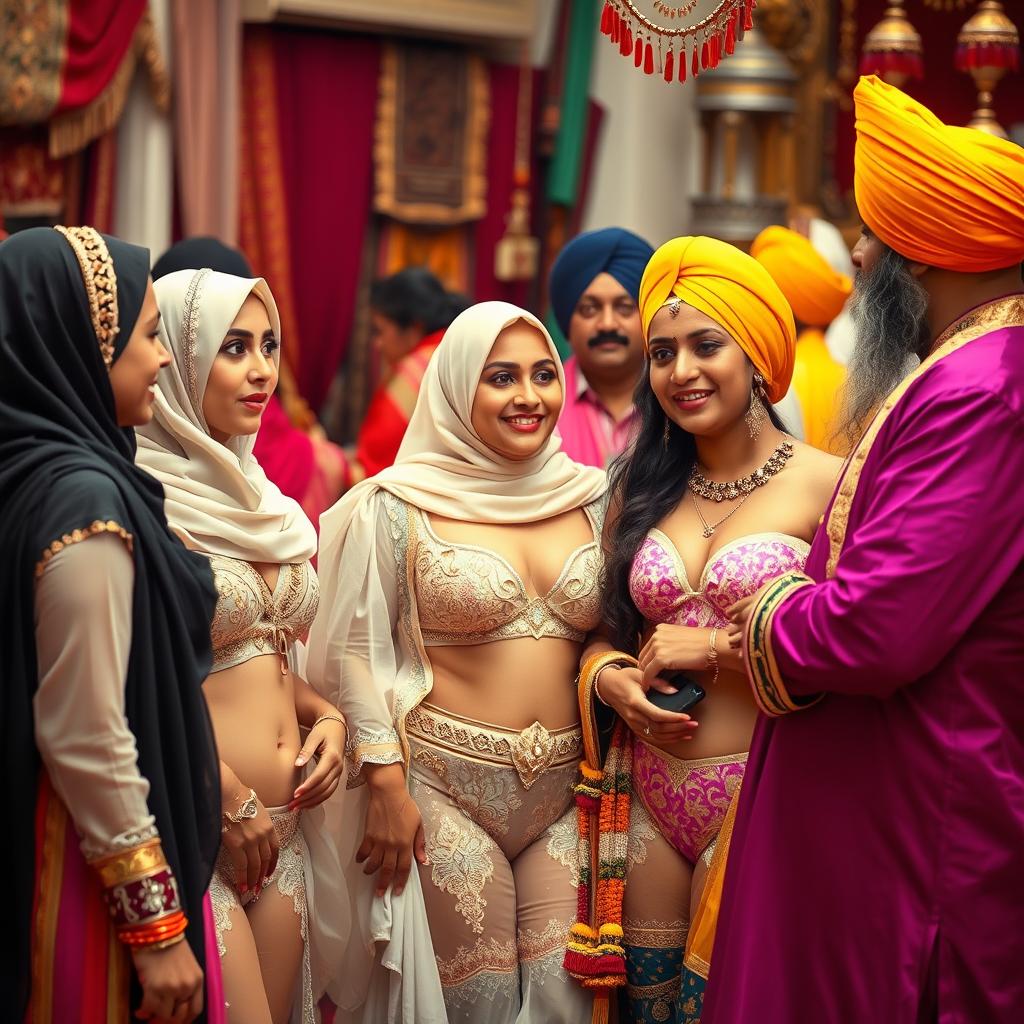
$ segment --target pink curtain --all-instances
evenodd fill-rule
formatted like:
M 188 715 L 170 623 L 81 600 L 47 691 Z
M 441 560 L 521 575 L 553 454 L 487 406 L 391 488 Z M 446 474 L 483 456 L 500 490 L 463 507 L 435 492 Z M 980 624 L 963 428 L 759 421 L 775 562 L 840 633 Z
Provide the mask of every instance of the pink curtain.
M 184 235 L 213 235 L 229 245 L 236 245 L 238 229 L 239 73 L 241 45 L 241 21 L 240 0 L 173 0 L 173 59 L 175 144 L 181 225 Z

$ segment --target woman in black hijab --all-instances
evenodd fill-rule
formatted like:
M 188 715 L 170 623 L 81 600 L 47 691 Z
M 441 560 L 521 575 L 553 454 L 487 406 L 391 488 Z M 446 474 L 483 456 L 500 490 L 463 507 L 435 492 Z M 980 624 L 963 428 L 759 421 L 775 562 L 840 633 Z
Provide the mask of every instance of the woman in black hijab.
M 147 251 L 84 228 L 38 229 L 18 233 L 0 244 L 0 562 L 6 570 L 0 605 L 4 667 L 0 689 L 0 756 L 7 785 L 8 839 L 0 845 L 0 872 L 13 898 L 15 950 L 0 966 L 0 1018 L 45 1022 L 78 1019 L 84 1007 L 104 1021 L 132 1019 L 132 1010 L 153 1021 L 224 1020 L 216 973 L 207 975 L 206 1014 L 202 1012 L 207 888 L 221 835 L 218 761 L 201 686 L 211 664 L 209 624 L 216 598 L 207 559 L 187 551 L 167 530 L 161 485 L 134 464 L 134 425 L 148 421 L 157 371 L 169 358 L 160 345 Z

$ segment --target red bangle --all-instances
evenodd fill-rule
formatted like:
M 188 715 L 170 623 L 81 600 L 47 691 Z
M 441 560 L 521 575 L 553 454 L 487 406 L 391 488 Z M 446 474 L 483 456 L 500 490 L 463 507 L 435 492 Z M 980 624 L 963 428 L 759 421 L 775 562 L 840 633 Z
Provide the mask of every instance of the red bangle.
M 120 941 L 126 945 L 135 948 L 160 944 L 183 934 L 188 924 L 187 918 L 180 910 L 156 923 L 133 927 L 118 929 L 117 934 Z

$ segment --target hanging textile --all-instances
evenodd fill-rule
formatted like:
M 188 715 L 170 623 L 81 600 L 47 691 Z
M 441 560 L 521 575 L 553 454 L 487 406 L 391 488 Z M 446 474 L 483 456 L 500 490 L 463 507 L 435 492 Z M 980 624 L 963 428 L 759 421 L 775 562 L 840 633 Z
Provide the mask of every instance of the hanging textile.
M 241 0 L 173 0 L 174 56 L 173 78 L 175 90 L 174 125 L 181 218 L 184 236 L 211 235 L 230 245 L 235 245 L 238 228 L 239 85 L 242 38 Z M 292 342 L 282 350 L 287 354 Z
M 375 169 L 374 210 L 402 221 L 443 227 L 481 218 L 487 201 L 486 150 L 490 115 L 489 86 L 486 66 L 482 58 L 463 47 L 428 43 L 386 43 L 382 55 L 374 153 Z
M 146 0 L 22 0 L 5 5 L 0 41 L 0 125 L 49 122 L 49 155 L 59 157 L 74 153 L 113 128 L 120 117 L 137 64 L 145 66 L 159 107 L 166 112 L 169 102 L 169 80 L 159 48 Z

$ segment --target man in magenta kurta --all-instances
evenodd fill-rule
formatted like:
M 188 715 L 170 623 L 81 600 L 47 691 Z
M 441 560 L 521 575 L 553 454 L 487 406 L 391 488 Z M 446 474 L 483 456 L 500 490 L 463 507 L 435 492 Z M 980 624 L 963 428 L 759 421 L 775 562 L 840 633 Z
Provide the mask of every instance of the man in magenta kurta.
M 755 732 L 732 838 L 702 1024 L 1018 1024 L 1024 1020 L 1024 393 L 1024 151 L 1002 140 L 947 126 L 897 90 L 868 78 L 857 87 L 856 191 L 866 233 L 856 248 L 858 349 L 851 367 L 850 414 L 868 427 L 854 447 L 802 575 L 786 575 L 734 610 L 761 718 Z M 902 378 L 911 355 L 922 357 L 921 366 Z

